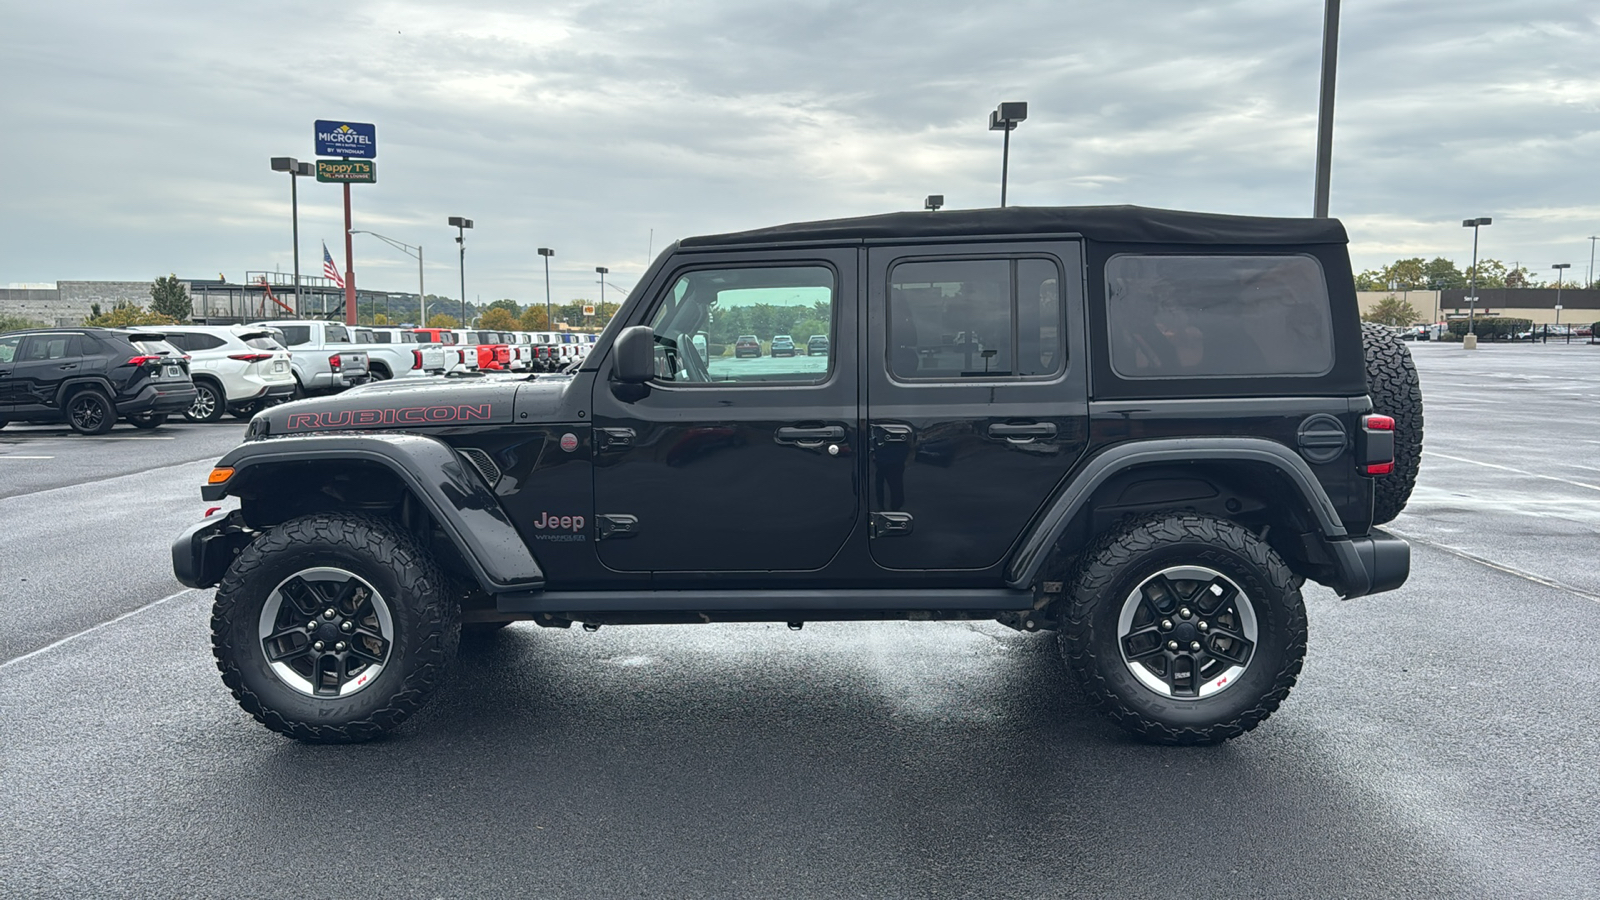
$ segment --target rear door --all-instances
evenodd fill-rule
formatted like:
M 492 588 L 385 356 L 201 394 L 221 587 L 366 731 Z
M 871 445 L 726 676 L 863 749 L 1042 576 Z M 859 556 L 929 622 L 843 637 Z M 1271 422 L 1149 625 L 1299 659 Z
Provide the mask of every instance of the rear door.
M 997 564 L 1086 448 L 1088 417 L 1080 244 L 1073 242 L 877 247 L 868 252 L 867 423 L 871 447 L 868 490 L 872 524 L 871 553 L 878 565 L 893 569 L 983 569 Z
M 0 415 L 10 409 L 16 402 L 16 382 L 13 376 L 14 365 L 23 335 L 0 335 Z
M 27 334 L 21 342 L 11 375 L 14 403 L 22 407 L 53 406 L 57 389 L 68 378 L 78 374 L 82 360 L 82 344 L 79 335 L 73 333 Z

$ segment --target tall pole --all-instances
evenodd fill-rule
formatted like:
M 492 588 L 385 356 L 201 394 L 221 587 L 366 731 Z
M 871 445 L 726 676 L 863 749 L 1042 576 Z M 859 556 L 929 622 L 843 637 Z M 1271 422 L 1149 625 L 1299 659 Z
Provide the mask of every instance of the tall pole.
M 427 323 L 425 291 L 424 286 L 423 263 L 423 249 L 421 245 L 418 245 L 417 249 L 419 283 L 419 294 L 420 316 L 419 327 L 426 327 Z
M 547 329 L 552 327 L 551 322 L 552 307 L 551 302 L 551 293 L 549 269 L 549 259 L 553 252 L 553 250 L 549 252 L 541 252 L 544 263 L 547 299 L 547 312 L 546 325 Z
M 1467 335 L 1475 335 L 1475 308 L 1476 294 L 1475 290 L 1476 264 L 1478 245 L 1479 223 L 1474 219 L 1473 226 L 1474 234 L 1472 260 L 1469 278 L 1469 323 Z
M 346 324 L 352 326 L 357 325 L 356 304 L 356 292 L 353 268 L 353 238 L 351 232 L 351 185 L 347 182 L 343 186 L 343 201 L 344 205 L 346 268 L 345 290 Z
M 1325 0 L 1325 17 L 1320 97 L 1319 104 L 1316 169 L 1315 179 L 1314 218 L 1327 218 L 1329 214 L 1329 199 L 1331 180 L 1331 156 L 1339 16 L 1339 0 Z
M 301 304 L 301 299 L 299 295 L 301 282 L 300 273 L 298 229 L 297 185 L 298 179 L 298 173 L 290 170 L 291 186 L 293 231 L 294 247 L 293 251 L 294 269 L 294 283 L 295 305 L 298 310 Z
M 460 308 L 461 320 L 461 327 L 466 328 L 470 326 L 466 316 L 466 309 L 464 278 L 464 226 L 458 226 L 458 234 L 459 256 L 461 300 Z
M 1600 240 L 1600 236 L 1591 236 L 1587 239 L 1591 240 L 1591 258 L 1589 266 L 1587 280 L 1585 286 L 1587 288 L 1592 288 L 1594 283 L 1595 241 Z
M 1000 207 L 1005 208 L 1007 204 L 1007 189 L 1010 127 L 1008 122 L 1008 126 L 1004 132 L 1003 145 L 1002 187 Z
M 1557 296 L 1555 306 L 1555 325 L 1559 328 L 1562 309 L 1561 297 L 1562 281 L 1565 269 L 1570 267 L 1570 263 L 1564 263 L 1551 266 L 1558 272 Z

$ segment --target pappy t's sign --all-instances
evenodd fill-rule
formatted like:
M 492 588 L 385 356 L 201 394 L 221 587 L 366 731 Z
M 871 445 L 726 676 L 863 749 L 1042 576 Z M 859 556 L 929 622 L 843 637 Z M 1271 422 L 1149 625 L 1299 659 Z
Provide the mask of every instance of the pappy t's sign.
M 315 120 L 314 125 L 316 156 L 333 156 L 366 159 L 373 159 L 376 155 L 375 124 L 322 120 Z

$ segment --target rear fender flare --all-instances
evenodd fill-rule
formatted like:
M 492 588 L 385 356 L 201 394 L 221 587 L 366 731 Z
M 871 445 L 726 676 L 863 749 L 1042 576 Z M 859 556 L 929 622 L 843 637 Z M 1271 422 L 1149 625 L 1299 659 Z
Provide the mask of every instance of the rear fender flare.
M 490 593 L 541 588 L 545 575 L 493 492 L 449 445 L 436 438 L 412 434 L 332 434 L 288 436 L 246 443 L 229 452 L 215 464 L 235 470 L 227 482 L 202 487 L 202 496 L 212 502 L 234 493 L 234 487 L 248 482 L 251 469 L 285 463 L 353 460 L 384 465 L 421 502 L 451 540 L 483 589 Z
M 1341 575 L 1341 589 L 1348 597 L 1367 593 L 1371 584 L 1332 502 L 1305 461 L 1287 446 L 1264 438 L 1172 438 L 1116 444 L 1086 461 L 1025 534 L 1006 569 L 1007 585 L 1017 590 L 1033 584 L 1053 547 L 1098 488 L 1114 476 L 1129 469 L 1154 464 L 1180 464 L 1210 461 L 1231 461 L 1270 465 L 1282 473 L 1301 495 L 1308 513 L 1327 543 Z
M 69 395 L 86 386 L 95 387 L 105 394 L 108 399 L 115 403 L 116 399 L 116 393 L 109 380 L 101 376 L 81 376 L 65 379 L 57 389 L 55 397 L 55 406 L 59 409 L 63 408 Z

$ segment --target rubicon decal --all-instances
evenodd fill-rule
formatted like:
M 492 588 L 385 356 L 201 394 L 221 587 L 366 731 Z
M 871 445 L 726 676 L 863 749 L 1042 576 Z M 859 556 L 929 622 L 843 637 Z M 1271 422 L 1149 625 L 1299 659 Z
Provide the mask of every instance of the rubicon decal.
M 579 532 L 584 528 L 585 520 L 583 516 L 559 516 L 546 512 L 541 512 L 541 518 L 533 522 L 533 527 L 537 529 L 564 530 Z
M 296 413 L 289 415 L 285 426 L 288 431 L 341 428 L 405 425 L 438 425 L 491 420 L 493 404 L 469 404 L 463 405 L 344 410 L 315 413 Z

